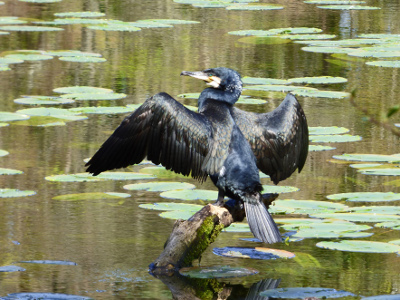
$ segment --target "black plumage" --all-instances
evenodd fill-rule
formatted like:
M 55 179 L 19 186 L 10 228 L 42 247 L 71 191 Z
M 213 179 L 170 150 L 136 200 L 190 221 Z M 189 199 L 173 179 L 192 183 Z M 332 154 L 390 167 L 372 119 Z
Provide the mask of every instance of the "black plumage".
M 218 203 L 222 203 L 225 196 L 243 202 L 251 231 L 259 239 L 267 243 L 274 243 L 282 240 L 278 228 L 261 200 L 262 187 L 259 176 L 259 169 L 270 176 L 275 184 L 291 175 L 297 168 L 300 172 L 304 165 L 308 151 L 308 130 L 306 118 L 300 105 L 292 94 L 288 94 L 278 108 L 271 112 L 259 114 L 242 111 L 234 106 L 242 91 L 242 84 L 239 73 L 227 68 L 215 68 L 197 72 L 182 72 L 181 74 L 204 80 L 210 87 L 203 90 L 198 100 L 198 112 L 191 111 L 165 93 L 159 93 L 148 99 L 129 116 L 125 118 L 116 130 L 104 143 L 87 164 L 87 171 L 96 175 L 104 171 L 139 163 L 146 158 L 156 164 L 161 164 L 170 170 L 203 181 L 209 176 L 218 189 Z

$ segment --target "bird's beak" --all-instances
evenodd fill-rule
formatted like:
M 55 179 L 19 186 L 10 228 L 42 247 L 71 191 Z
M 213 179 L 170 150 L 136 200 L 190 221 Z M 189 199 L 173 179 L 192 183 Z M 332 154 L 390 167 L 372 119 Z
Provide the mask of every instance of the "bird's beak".
M 182 71 L 180 75 L 189 76 L 205 81 L 207 85 L 209 85 L 215 88 L 218 88 L 221 82 L 221 80 L 219 77 L 215 76 L 210 76 L 206 73 L 202 71 L 191 72 L 189 71 Z

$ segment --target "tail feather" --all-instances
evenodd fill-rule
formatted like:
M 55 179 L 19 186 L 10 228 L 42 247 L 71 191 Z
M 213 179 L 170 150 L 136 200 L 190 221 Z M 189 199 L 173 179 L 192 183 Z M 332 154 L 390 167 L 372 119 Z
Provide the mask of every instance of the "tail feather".
M 245 210 L 248 223 L 251 231 L 255 237 L 263 242 L 270 244 L 280 242 L 282 242 L 282 238 L 280 234 L 279 230 L 276 224 L 263 203 L 260 201 L 256 201 L 244 201 Z

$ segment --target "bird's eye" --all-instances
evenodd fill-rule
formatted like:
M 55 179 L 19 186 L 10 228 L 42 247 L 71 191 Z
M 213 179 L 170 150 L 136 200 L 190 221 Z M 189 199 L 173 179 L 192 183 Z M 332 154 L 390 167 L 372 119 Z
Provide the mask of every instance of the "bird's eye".
M 209 72 L 208 76 L 211 77 L 216 76 L 214 74 L 210 73 Z

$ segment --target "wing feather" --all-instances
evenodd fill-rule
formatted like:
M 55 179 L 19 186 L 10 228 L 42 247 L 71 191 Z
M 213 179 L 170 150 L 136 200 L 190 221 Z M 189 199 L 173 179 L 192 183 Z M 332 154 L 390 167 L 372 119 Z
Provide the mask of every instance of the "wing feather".
M 160 164 L 177 173 L 191 176 L 202 181 L 207 177 L 207 173 L 201 167 L 209 150 L 211 132 L 212 128 L 207 118 L 202 115 L 189 110 L 166 93 L 159 93 L 148 99 L 136 110 L 132 114 L 125 118 L 116 130 L 104 143 L 87 164 L 87 171 L 96 175 L 104 171 L 128 166 L 139 163 L 146 157 L 155 164 Z
M 309 142 L 307 121 L 303 110 L 294 95 L 288 94 L 280 105 L 274 111 L 261 114 L 246 112 L 234 107 L 232 110 L 232 114 L 237 124 L 249 142 L 256 157 L 258 167 L 261 171 L 270 176 L 272 180 L 275 184 L 289 177 L 297 168 L 300 173 L 304 165 L 308 154 L 308 146 Z

